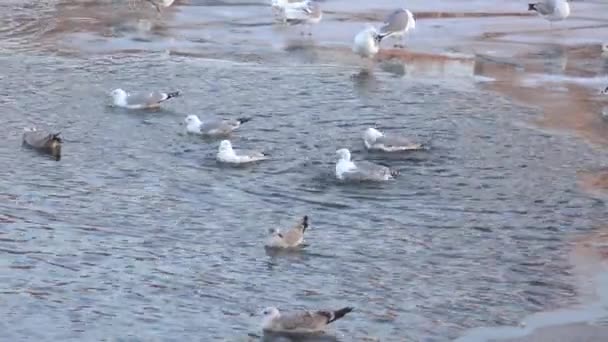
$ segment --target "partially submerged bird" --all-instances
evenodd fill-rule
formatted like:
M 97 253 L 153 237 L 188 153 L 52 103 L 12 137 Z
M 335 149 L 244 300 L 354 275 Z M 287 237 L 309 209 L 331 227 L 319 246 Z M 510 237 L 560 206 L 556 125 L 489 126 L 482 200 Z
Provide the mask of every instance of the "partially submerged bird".
M 234 120 L 215 120 L 201 121 L 197 115 L 188 115 L 185 120 L 187 133 L 198 134 L 211 137 L 228 137 L 233 131 L 238 129 L 242 124 L 251 120 L 251 118 L 241 118 Z
M 156 9 L 160 14 L 161 10 L 161 6 L 163 8 L 166 8 L 172 5 L 174 1 L 175 0 L 145 0 L 151 3 Z
M 271 236 L 266 243 L 266 247 L 275 248 L 293 248 L 298 246 L 302 243 L 304 238 L 304 234 L 309 225 L 308 216 L 304 216 L 297 224 L 289 229 L 283 231 L 275 229 L 270 229 Z
M 51 154 L 58 162 L 61 158 L 61 151 L 62 139 L 59 137 L 60 133 L 52 133 L 41 131 L 39 131 L 35 128 L 25 128 L 23 136 L 23 145 L 25 145 L 41 152 Z
M 172 98 L 178 97 L 181 93 L 179 91 L 171 92 L 163 92 L 155 91 L 151 92 L 129 93 L 119 88 L 112 91 L 111 94 L 115 106 L 131 109 L 137 109 L 158 108 L 164 102 Z
M 528 11 L 535 11 L 544 18 L 550 22 L 563 20 L 567 18 L 570 14 L 570 8 L 569 4 L 567 0 L 544 0 L 542 1 L 528 4 Z
M 396 152 L 412 150 L 418 150 L 424 148 L 422 144 L 413 142 L 405 137 L 401 137 L 388 135 L 374 128 L 370 128 L 366 129 L 363 136 L 364 144 L 367 150 L 372 150 L 388 152 Z
M 347 307 L 334 311 L 330 310 L 308 311 L 299 311 L 283 314 L 275 307 L 268 307 L 262 311 L 263 318 L 262 323 L 262 329 L 266 332 L 293 333 L 316 333 L 323 332 L 329 324 L 343 317 L 355 309 L 351 307 Z
M 355 53 L 362 57 L 367 58 L 371 58 L 377 54 L 379 50 L 379 46 L 383 36 L 379 35 L 376 28 L 372 26 L 368 26 L 357 34 L 354 39 L 354 43 L 352 49 Z
M 401 44 L 396 45 L 394 46 L 404 48 L 403 40 L 406 35 L 411 29 L 415 29 L 415 19 L 411 11 L 407 9 L 401 8 L 393 12 L 385 19 L 384 24 L 379 30 L 379 36 L 383 39 L 387 37 L 392 37 L 401 39 Z
M 230 141 L 228 140 L 222 140 L 219 146 L 218 152 L 216 157 L 219 162 L 231 164 L 243 164 L 255 162 L 269 159 L 269 157 L 263 153 L 256 151 L 238 150 L 234 150 Z
M 338 180 L 343 181 L 385 181 L 393 179 L 399 173 L 395 170 L 392 170 L 388 167 L 376 164 L 366 161 L 359 161 L 355 162 L 351 161 L 351 155 L 348 149 L 343 148 L 335 152 L 340 157 L 336 164 L 335 173 Z

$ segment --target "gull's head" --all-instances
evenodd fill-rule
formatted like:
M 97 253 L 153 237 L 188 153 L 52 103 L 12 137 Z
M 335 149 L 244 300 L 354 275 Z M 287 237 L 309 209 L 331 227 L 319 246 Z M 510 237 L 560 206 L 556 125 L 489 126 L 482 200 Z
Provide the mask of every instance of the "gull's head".
M 351 157 L 350 151 L 348 149 L 344 148 L 337 150 L 336 153 L 340 160 L 343 160 L 350 161 Z
M 377 139 L 383 136 L 384 134 L 378 130 L 374 128 L 371 127 L 367 129 L 366 130 L 364 134 L 364 140 L 369 142 L 373 142 Z
M 280 316 L 280 314 L 279 310 L 275 307 L 267 307 L 261 311 L 262 316 L 265 318 L 269 319 L 273 319 L 279 316 Z
M 229 140 L 224 140 L 220 142 L 219 149 L 219 153 L 221 154 L 234 153 L 233 150 L 231 143 Z
M 197 115 L 189 115 L 185 118 L 184 122 L 185 122 L 187 126 L 196 126 L 200 124 L 201 122 Z
M 119 88 L 115 89 L 110 93 L 113 99 L 113 101 L 117 104 L 119 104 L 126 101 L 127 95 L 127 94 L 123 89 Z

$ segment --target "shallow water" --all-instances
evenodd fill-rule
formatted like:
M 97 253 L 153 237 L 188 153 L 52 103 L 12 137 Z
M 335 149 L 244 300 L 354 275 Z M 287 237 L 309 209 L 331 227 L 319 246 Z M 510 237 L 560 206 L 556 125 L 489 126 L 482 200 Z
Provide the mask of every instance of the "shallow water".
M 284 309 L 354 305 L 357 310 L 336 324 L 337 335 L 346 342 L 375 336 L 384 341 L 441 341 L 453 339 L 472 327 L 516 324 L 526 314 L 577 303 L 571 267 L 564 253 L 570 233 L 590 231 L 604 209 L 604 204 L 581 193 L 575 186 L 576 170 L 605 158 L 573 138 L 541 132 L 522 123 L 538 115 L 538 110 L 519 106 L 487 90 L 468 63 L 388 65 L 369 74 L 348 63 L 328 63 L 324 50 L 313 43 L 293 50 L 261 46 L 247 41 L 216 44 L 203 40 L 182 44 L 187 36 L 206 37 L 199 21 L 185 28 L 194 11 L 221 10 L 224 6 L 204 6 L 194 1 L 190 6 L 177 6 L 157 20 L 165 27 L 183 26 L 147 36 L 148 41 L 133 41 L 135 34 L 115 12 L 87 11 L 85 5 L 58 4 L 54 9 L 33 11 L 51 24 L 43 32 L 15 34 L 15 42 L 3 45 L 0 66 L 5 141 L 0 147 L 0 246 L 3 256 L 0 269 L 2 330 L 6 339 L 81 340 L 134 337 L 141 339 L 179 340 L 215 339 L 239 341 L 259 333 L 258 318 L 249 314 L 271 304 Z M 243 168 L 224 168 L 214 161 L 218 143 L 186 135 L 183 120 L 187 114 L 228 118 L 253 117 L 231 140 L 236 148 L 261 149 L 273 156 L 270 161 Z M 350 147 L 355 159 L 369 159 L 399 169 L 402 175 L 394 182 L 371 185 L 340 185 L 332 179 L 336 149 Z M 392 156 L 369 154 L 362 150 L 361 133 L 372 124 L 430 142 L 431 150 Z M 108 91 L 118 88 L 182 90 L 184 96 L 170 102 L 160 111 L 138 112 L 109 107 Z M 290 226 L 305 213 L 311 220 L 307 248 L 297 253 L 270 255 L 262 247 L 268 228 Z M 20 147 L 22 128 L 31 125 L 61 131 L 65 141 L 60 163 Z M 105 18 L 93 27 L 59 29 L 61 22 L 83 21 L 84 13 Z M 265 11 L 263 6 L 232 5 L 225 15 L 244 15 L 249 8 Z M 103 27 L 119 27 L 105 37 Z M 206 58 L 188 53 L 206 50 Z M 216 31 L 234 27 L 217 23 Z

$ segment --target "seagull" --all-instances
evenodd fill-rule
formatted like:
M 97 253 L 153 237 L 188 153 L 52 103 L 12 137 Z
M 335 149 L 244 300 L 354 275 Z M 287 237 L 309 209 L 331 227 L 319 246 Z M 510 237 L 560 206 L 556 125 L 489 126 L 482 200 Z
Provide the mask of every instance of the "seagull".
M 608 86 L 603 90 L 602 89 L 601 94 L 608 95 Z
M 303 241 L 304 237 L 304 233 L 309 225 L 308 220 L 308 216 L 304 216 L 298 224 L 287 230 L 282 231 L 275 229 L 270 229 L 271 236 L 267 242 L 265 247 L 274 248 L 291 248 L 299 246 Z
M 392 136 L 388 136 L 376 129 L 371 127 L 365 130 L 363 137 L 365 147 L 369 150 L 374 150 L 388 152 L 395 152 L 413 150 L 418 150 L 423 148 L 423 145 L 419 143 L 415 143 L 404 137 Z
M 268 156 L 263 153 L 255 151 L 233 150 L 230 140 L 224 140 L 220 142 L 220 143 L 217 155 L 217 159 L 219 162 L 231 164 L 242 164 L 265 160 L 269 159 Z
M 198 134 L 211 137 L 225 137 L 230 135 L 233 131 L 238 129 L 242 124 L 251 120 L 251 118 L 241 118 L 234 120 L 217 120 L 201 121 L 197 115 L 188 115 L 185 119 L 187 133 Z
M 58 162 L 61 158 L 61 149 L 62 139 L 59 137 L 60 133 L 51 133 L 37 130 L 36 128 L 24 128 L 24 131 L 22 144 L 26 146 L 30 147 L 41 152 L 51 154 Z
M 160 14 L 161 11 L 161 7 L 167 8 L 173 4 L 174 0 L 146 0 L 146 1 L 151 3 L 156 9 Z
M 319 3 L 312 0 L 308 0 L 296 2 L 288 2 L 284 0 L 274 1 L 273 6 L 282 17 L 283 22 L 294 25 L 303 24 L 310 25 L 319 23 L 322 18 L 322 11 Z M 309 31 L 308 35 L 313 34 Z
M 379 34 L 382 38 L 389 37 L 393 37 L 400 38 L 403 43 L 403 39 L 410 29 L 415 29 L 415 19 L 412 13 L 407 9 L 400 9 L 396 10 L 388 16 L 385 20 L 384 25 L 379 30 Z M 405 46 L 403 44 L 399 44 L 394 46 L 403 48 Z
M 119 88 L 112 91 L 111 94 L 115 106 L 131 109 L 141 109 L 156 108 L 160 107 L 161 103 L 166 101 L 172 98 L 180 96 L 180 91 L 168 92 L 169 93 L 155 91 L 151 92 L 129 93 Z
M 567 0 L 545 0 L 535 3 L 528 3 L 528 11 L 536 11 L 540 15 L 550 22 L 563 20 L 567 18 L 570 14 L 570 8 L 569 4 Z
M 328 310 L 312 311 L 300 311 L 283 314 L 275 307 L 268 307 L 262 311 L 263 318 L 262 323 L 262 329 L 266 332 L 295 333 L 314 333 L 323 332 L 327 325 L 343 317 L 355 309 L 351 307 L 347 307 L 333 311 Z
M 395 170 L 392 170 L 388 167 L 376 164 L 366 161 L 359 161 L 355 163 L 351 161 L 351 155 L 349 150 L 345 148 L 337 150 L 336 153 L 340 158 L 336 164 L 335 170 L 337 179 L 341 181 L 385 181 L 393 179 L 399 173 Z
M 377 54 L 379 50 L 379 45 L 384 36 L 379 35 L 375 27 L 369 26 L 364 29 L 357 34 L 354 39 L 353 52 L 364 58 L 371 58 Z

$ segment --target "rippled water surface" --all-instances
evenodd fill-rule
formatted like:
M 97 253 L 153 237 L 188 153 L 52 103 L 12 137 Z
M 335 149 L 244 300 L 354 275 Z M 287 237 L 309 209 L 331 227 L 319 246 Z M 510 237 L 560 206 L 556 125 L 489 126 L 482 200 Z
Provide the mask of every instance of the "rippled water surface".
M 580 193 L 575 186 L 576 167 L 589 164 L 597 157 L 574 139 L 542 132 L 521 124 L 539 113 L 481 89 L 476 77 L 409 77 L 384 69 L 368 75 L 355 66 L 318 63 L 304 51 L 281 50 L 285 61 L 259 47 L 243 45 L 260 55 L 264 62 L 218 60 L 156 51 L 134 52 L 118 51 L 79 55 L 54 53 L 38 46 L 66 39 L 72 32 L 49 41 L 23 32 L 13 48 L 4 40 L 0 63 L 2 117 L 0 153 L 0 301 L 1 329 L 6 340 L 94 340 L 129 337 L 165 340 L 248 340 L 248 334 L 259 334 L 259 318 L 249 314 L 271 304 L 284 309 L 356 306 L 356 311 L 335 324 L 336 336 L 347 342 L 375 336 L 384 341 L 445 341 L 471 327 L 517 323 L 526 314 L 576 302 L 569 266 L 563 252 L 569 234 L 592 229 L 591 220 L 604 206 Z M 206 117 L 252 117 L 232 139 L 236 148 L 261 149 L 273 156 L 271 161 L 243 168 L 225 168 L 214 162 L 218 143 L 186 135 L 183 120 L 188 113 Z M 350 147 L 355 159 L 372 160 L 399 169 L 402 175 L 394 182 L 372 185 L 343 185 L 333 180 L 335 150 Z M 415 136 L 431 144 L 430 150 L 392 156 L 364 153 L 360 133 L 371 125 Z M 184 96 L 151 113 L 130 111 L 109 107 L 108 91 L 118 88 L 182 90 Z M 290 226 L 302 215 L 310 215 L 311 227 L 306 236 L 309 246 L 297 253 L 272 255 L 262 248 L 268 228 Z M 30 125 L 61 131 L 65 141 L 60 163 L 20 147 L 22 128 Z M 123 47 L 119 37 L 87 32 L 106 46 Z M 165 44 L 157 36 L 149 44 Z M 174 11 L 188 11 L 188 5 Z

